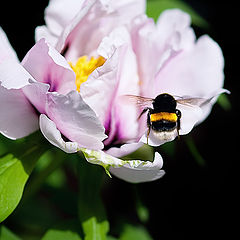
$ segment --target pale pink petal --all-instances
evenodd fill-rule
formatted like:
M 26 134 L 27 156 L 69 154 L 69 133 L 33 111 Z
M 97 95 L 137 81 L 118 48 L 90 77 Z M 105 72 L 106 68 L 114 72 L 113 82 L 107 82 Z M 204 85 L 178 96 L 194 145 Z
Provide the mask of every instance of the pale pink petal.
M 102 2 L 104 2 L 108 3 L 111 8 L 112 9 L 119 12 L 120 15 L 120 12 L 122 16 L 120 17 L 125 21 L 127 21 L 127 19 L 131 19 L 137 15 L 145 13 L 146 9 L 146 1 L 144 0 L 123 0 L 119 1 L 111 0 L 102 0 Z
M 24 94 L 31 103 L 38 111 L 40 113 L 46 113 L 47 95 L 47 93 L 50 87 L 49 84 L 47 84 L 30 80 L 29 82 L 30 84 L 22 88 L 22 90 Z
M 7 37 L 5 33 L 1 27 L 0 28 L 0 64 L 5 61 L 11 59 L 15 60 L 17 62 L 19 61 L 15 51 L 14 50 L 9 42 Z
M 62 134 L 70 140 L 78 143 L 82 147 L 98 150 L 103 148 L 103 144 L 102 141 L 107 137 L 104 133 L 105 129 L 99 121 L 96 115 L 92 109 L 84 102 L 80 95 L 77 91 L 72 91 L 66 95 L 62 95 L 57 93 L 47 93 L 47 102 L 46 111 L 49 118 L 55 123 L 57 128 L 61 131 Z
M 38 117 L 33 108 L 27 100 L 21 90 L 13 89 L 9 90 L 0 86 L 0 132 L 7 137 L 11 139 L 15 139 L 24 137 L 32 133 L 38 129 Z
M 128 94 L 139 95 L 139 89 L 138 76 L 135 56 L 132 50 L 131 45 L 130 37 L 126 29 L 122 27 L 114 30 L 109 36 L 104 38 L 98 49 L 99 54 L 103 55 L 107 60 L 103 66 L 95 70 L 86 82 L 81 85 L 81 94 L 83 98 L 94 110 L 104 124 L 108 138 L 105 142 L 105 145 L 113 144 L 117 144 L 117 142 L 111 142 L 117 139 L 118 143 L 138 138 L 138 133 L 137 110 L 135 106 L 123 104 L 119 99 L 119 96 Z M 126 115 L 128 120 L 126 122 Z
M 184 12 L 179 9 L 170 9 L 172 10 L 167 10 L 160 14 L 157 24 L 158 34 L 162 36 L 161 39 L 162 43 L 167 44 L 171 44 L 174 51 L 179 51 L 179 50 L 191 48 L 194 43 L 195 39 L 195 35 L 192 28 L 191 27 L 191 20 L 190 15 Z
M 158 67 L 159 63 L 161 60 L 161 52 L 158 47 L 162 45 L 160 45 L 156 36 L 156 29 L 155 25 L 154 20 L 149 18 L 145 15 L 141 15 L 134 20 L 131 29 L 131 33 L 133 49 L 135 53 L 137 58 L 139 78 L 141 89 L 141 95 L 145 95 L 144 91 L 149 84 L 149 83 L 154 77 Z
M 37 41 L 44 37 L 47 37 L 47 41 L 55 46 L 56 43 L 58 38 L 61 34 L 63 30 L 67 25 L 75 16 L 77 13 L 81 8 L 84 2 L 83 0 L 78 1 L 74 0 L 50 0 L 48 6 L 45 10 L 45 19 L 46 25 L 47 27 L 43 26 L 36 28 L 36 41 Z
M 119 60 L 119 49 L 108 59 L 106 61 L 103 66 L 98 68 L 89 76 L 87 81 L 81 84 L 81 95 L 84 100 L 95 112 L 102 123 L 104 124 L 107 115 L 109 111 L 110 106 L 115 93 L 115 91 L 117 84 L 116 73 L 117 75 L 117 68 Z
M 189 15 L 179 10 L 167 10 L 160 15 L 157 26 L 154 21 L 148 18 L 143 14 L 134 20 L 131 30 L 132 41 L 133 43 L 133 48 L 137 56 L 141 88 L 141 95 L 149 97 L 155 97 L 156 92 L 153 91 L 153 81 L 158 71 L 165 65 L 169 58 L 176 55 L 181 50 L 190 48 L 194 44 L 195 36 L 193 31 L 190 27 L 190 19 Z
M 79 151 L 79 148 L 78 143 L 74 142 L 65 142 L 62 137 L 60 131 L 56 128 L 56 124 L 47 117 L 46 115 L 42 114 L 41 113 L 39 123 L 40 121 L 40 127 L 41 131 L 44 136 L 50 143 L 68 153 L 73 153 Z
M 118 143 L 122 141 L 123 142 L 128 142 L 129 140 L 138 139 L 138 131 L 139 125 L 137 121 L 138 113 L 136 106 L 123 103 L 119 98 L 119 96 L 130 94 L 133 95 L 138 95 L 140 94 L 138 73 L 137 69 L 136 58 L 134 54 L 131 46 L 131 42 L 129 34 L 125 28 L 121 27 L 114 30 L 109 36 L 109 40 L 112 45 L 110 45 L 110 49 L 113 49 L 122 46 L 121 51 L 119 55 L 119 61 L 115 78 L 116 78 L 118 82 L 114 94 L 114 98 L 112 101 L 111 113 L 108 116 L 107 123 L 110 134 L 109 137 L 105 142 L 106 145 L 110 143 L 115 139 L 118 139 Z
M 86 1 L 66 0 L 51 0 L 48 6 L 45 10 L 45 18 L 46 26 L 43 30 L 43 26 L 36 28 L 36 41 L 40 40 L 43 37 L 47 37 L 47 41 L 56 44 L 57 40 L 60 36 L 62 32 L 65 28 L 68 28 L 62 36 L 64 39 L 68 37 L 69 34 L 84 17 L 87 14 L 94 14 L 95 17 L 91 16 L 89 17 L 96 20 L 96 16 L 98 16 L 97 11 L 104 10 L 104 14 L 102 17 L 110 15 L 109 18 L 117 17 L 117 20 L 113 21 L 109 21 L 108 24 L 112 25 L 112 24 L 116 25 L 120 22 L 127 23 L 134 17 L 141 13 L 145 12 L 146 4 L 144 0 L 123 0 L 119 1 L 111 0 L 90 0 Z M 95 6 L 93 10 L 89 10 L 93 7 L 91 6 Z M 101 20 L 104 22 L 106 20 Z
M 72 90 L 76 89 L 75 80 L 75 74 L 72 70 L 65 58 L 52 47 L 43 39 L 42 39 L 34 45 L 23 59 L 22 63 L 25 69 L 39 82 L 45 83 L 50 85 L 50 91 L 56 91 L 60 93 L 65 94 Z
M 58 36 L 57 36 L 50 32 L 49 28 L 48 28 L 44 25 L 45 26 L 40 26 L 36 27 L 35 32 L 35 42 L 37 42 L 43 38 L 47 40 L 46 41 L 52 46 L 55 46 L 58 40 Z
M 29 84 L 29 79 L 33 79 L 33 77 L 26 71 L 22 65 L 13 58 L 10 58 L 0 64 L 0 85 L 8 89 L 19 89 Z
M 220 47 L 209 37 L 205 35 L 199 38 L 195 45 L 190 49 L 182 52 L 176 56 L 171 59 L 157 75 L 155 81 L 156 92 L 160 93 L 167 92 L 174 95 L 181 96 L 185 96 L 185 95 L 197 97 L 204 97 L 209 96 L 222 88 L 223 84 L 224 76 L 223 72 L 224 62 L 223 56 Z
M 128 182 L 135 183 L 147 182 L 156 180 L 160 178 L 165 174 L 165 170 L 161 170 L 163 163 L 163 162 L 162 158 L 160 154 L 156 152 L 155 154 L 154 161 L 152 162 L 142 162 L 137 168 L 131 167 L 127 164 L 122 167 L 118 168 L 115 168 L 111 167 L 110 170 L 111 173 L 119 178 Z
M 180 106 L 179 104 L 178 108 L 181 112 L 181 122 L 179 134 L 182 135 L 188 134 L 197 123 L 199 122 L 203 115 L 203 111 L 200 107 L 196 106 L 194 107 L 190 107 L 182 105 Z M 212 107 L 211 103 L 210 105 L 209 108 Z
M 73 61 L 82 55 L 89 55 L 94 52 L 95 52 L 103 37 L 113 30 L 114 28 L 125 24 L 129 24 L 132 19 L 136 16 L 144 11 L 145 7 L 145 1 L 140 0 L 120 1 L 108 1 L 98 0 L 96 1 L 88 1 L 86 5 L 85 3 L 82 8 L 77 15 L 72 21 L 64 30 L 61 36 L 57 45 L 57 49 L 60 51 L 67 47 L 68 47 L 66 55 L 67 59 L 71 59 Z

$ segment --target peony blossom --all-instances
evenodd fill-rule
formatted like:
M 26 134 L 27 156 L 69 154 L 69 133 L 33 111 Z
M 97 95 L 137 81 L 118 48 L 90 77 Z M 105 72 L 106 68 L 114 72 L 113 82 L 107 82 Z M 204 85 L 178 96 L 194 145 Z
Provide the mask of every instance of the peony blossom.
M 1 133 L 6 136 L 12 139 L 23 137 L 34 131 L 40 127 L 45 137 L 53 144 L 61 148 L 67 152 L 74 152 L 81 147 L 91 148 L 97 150 L 102 149 L 103 145 L 102 141 L 106 138 L 103 127 L 93 110 L 84 102 L 79 94 L 70 88 L 74 88 L 75 75 L 69 65 L 61 55 L 53 48 L 48 45 L 45 40 L 41 40 L 28 52 L 21 63 L 14 57 L 9 54 L 0 65 L 1 93 L 1 111 L 5 113 L 1 115 Z M 59 132 L 52 132 L 48 130 L 56 127 L 72 142 L 64 142 Z M 14 52 L 9 48 L 9 53 Z M 40 121 L 38 125 L 38 115 Z
M 190 108 L 178 106 L 182 113 L 180 135 L 189 133 L 193 127 L 203 121 L 210 112 L 216 98 L 223 90 L 223 58 L 220 47 L 209 36 L 203 36 L 197 40 L 191 27 L 189 15 L 179 10 L 168 10 L 161 14 L 157 24 L 145 15 L 145 1 L 105 1 L 101 0 L 89 1 L 83 1 L 51 0 L 45 12 L 46 25 L 36 28 L 36 38 L 37 42 L 27 54 L 20 64 L 4 35 L 1 39 L 0 45 L 7 45 L 5 57 L 0 58 L 0 72 L 1 90 L 6 96 L 10 104 L 29 115 L 30 123 L 18 121 L 18 125 L 23 124 L 25 131 L 17 135 L 11 124 L 16 124 L 12 114 L 18 114 L 7 111 L 8 107 L 0 106 L 2 111 L 6 111 L 5 119 L 0 119 L 0 131 L 5 135 L 11 138 L 17 138 L 25 136 L 37 129 L 39 116 L 39 126 L 44 136 L 54 145 L 69 153 L 81 150 L 89 162 L 101 165 L 118 177 L 131 182 L 139 182 L 150 181 L 160 178 L 165 172 L 161 170 L 163 163 L 162 157 L 156 151 L 153 161 L 131 160 L 121 160 L 120 158 L 134 151 L 146 143 L 146 115 L 138 121 L 139 111 L 133 104 L 127 104 L 121 101 L 121 96 L 128 95 L 134 95 L 155 98 L 158 94 L 166 92 L 175 96 L 189 96 L 210 99 L 204 107 Z M 153 146 L 157 146 L 165 143 L 155 138 L 150 132 L 148 144 Z M 19 95 L 18 104 L 10 98 L 14 94 Z M 5 121 L 10 118 L 11 122 L 6 126 Z M 13 135 L 7 134 L 10 130 Z

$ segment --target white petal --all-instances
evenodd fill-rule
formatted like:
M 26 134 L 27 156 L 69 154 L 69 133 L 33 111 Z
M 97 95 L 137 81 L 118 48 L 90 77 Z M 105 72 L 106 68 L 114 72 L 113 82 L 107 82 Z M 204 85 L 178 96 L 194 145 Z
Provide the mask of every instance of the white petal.
M 41 39 L 43 38 L 47 40 L 46 41 L 50 44 L 52 45 L 50 46 L 55 46 L 58 40 L 58 36 L 56 36 L 50 32 L 48 28 L 45 26 L 38 26 L 35 30 L 35 42 L 37 42 Z
M 81 84 L 81 95 L 84 100 L 95 112 L 99 118 L 102 123 L 104 123 L 106 116 L 112 101 L 117 84 L 117 80 L 116 76 L 117 72 L 117 67 L 119 60 L 119 51 L 116 51 L 111 58 L 106 61 L 103 66 L 98 68 L 89 76 L 88 81 Z
M 98 49 L 98 53 L 108 59 L 103 66 L 95 70 L 90 76 L 87 82 L 83 83 L 81 86 L 81 94 L 85 100 L 95 111 L 104 125 L 108 134 L 108 138 L 105 142 L 105 146 L 111 144 L 113 140 L 120 142 L 125 141 L 123 142 L 138 138 L 138 122 L 136 121 L 138 114 L 135 106 L 122 103 L 118 97 L 125 94 L 139 95 L 139 83 L 136 58 L 131 47 L 130 35 L 125 27 L 118 27 L 110 35 L 104 38 Z M 126 122 L 126 115 L 128 120 Z
M 78 142 L 79 146 L 97 150 L 102 149 L 103 145 L 102 141 L 107 137 L 104 133 L 105 130 L 103 126 L 100 122 L 93 110 L 84 102 L 80 95 L 77 91 L 72 91 L 66 95 L 62 95 L 57 93 L 47 93 L 47 100 L 46 111 L 48 116 L 56 125 L 63 135 L 72 141 Z
M 47 84 L 35 81 L 30 80 L 29 82 L 30 84 L 22 88 L 22 90 L 24 94 L 31 103 L 36 109 L 39 113 L 46 113 L 46 107 L 47 97 L 47 93 L 50 87 L 49 84 Z
M 155 153 L 155 157 L 153 162 L 148 161 L 134 160 L 122 160 L 118 158 L 113 157 L 107 154 L 102 151 L 96 151 L 80 148 L 88 162 L 99 165 L 103 166 L 109 175 L 109 167 L 111 172 L 116 176 L 124 180 L 129 182 L 136 183 L 151 181 L 158 179 L 164 175 L 164 171 L 160 170 L 163 164 L 162 158 L 159 153 Z
M 50 143 L 68 153 L 73 153 L 79 151 L 79 148 L 78 143 L 74 142 L 65 142 L 62 137 L 60 131 L 56 128 L 56 124 L 48 118 L 45 114 L 41 114 L 40 117 L 40 127 L 41 131 L 44 136 Z
M 24 58 L 22 62 L 24 68 L 39 82 L 46 83 L 50 85 L 50 91 L 56 91 L 60 93 L 65 94 L 72 90 L 76 89 L 75 80 L 76 77 L 75 74 L 68 63 L 65 58 L 45 41 L 45 39 L 42 39 L 36 43 L 28 52 Z
M 5 33 L 1 27 L 0 28 L 0 63 L 7 60 L 7 59 L 11 59 L 17 61 L 15 62 L 19 62 L 18 58 L 15 51 L 14 50 L 9 42 L 7 37 Z
M 21 90 L 13 89 L 9 90 L 4 88 L 0 86 L 0 132 L 7 137 L 13 139 L 21 138 L 27 136 L 35 131 L 39 128 L 37 115 L 32 107 L 24 95 Z
M 29 84 L 29 79 L 33 79 L 33 77 L 24 69 L 22 65 L 13 58 L 12 58 L 5 61 L 0 64 L 0 82 L 2 86 L 8 89 L 19 89 Z
M 63 50 L 67 43 L 66 44 L 67 39 L 72 32 L 74 32 L 75 28 L 77 28 L 77 25 L 81 23 L 81 20 L 85 18 L 89 11 L 92 7 L 97 1 L 98 0 L 89 0 L 86 5 L 85 3 L 79 10 L 79 8 L 75 8 L 78 10 L 78 14 L 64 27 L 62 33 L 61 31 L 61 35 L 57 33 L 55 34 L 59 36 L 58 41 L 55 47 L 56 47 L 57 50 L 61 52 Z M 83 45 L 79 44 L 79 48 Z M 86 27 L 89 28 L 89 25 Z M 83 36 L 82 34 L 81 38 Z M 57 21 L 56 23 L 58 23 Z M 84 47 L 86 47 L 85 45 Z M 82 53 L 81 55 L 83 55 Z
M 180 126 L 180 132 L 179 130 L 180 135 L 183 135 L 188 134 L 201 118 L 203 113 L 202 109 L 199 107 L 198 106 L 190 107 L 182 105 L 178 105 L 177 107 L 181 112 L 181 116 L 182 114 L 180 121 L 181 125 Z
M 191 27 L 191 19 L 190 15 L 185 12 L 184 12 L 179 9 L 169 9 L 171 10 L 166 10 L 160 14 L 160 16 L 157 22 L 158 33 L 161 38 L 164 38 L 165 44 L 172 44 L 172 48 L 176 51 L 189 48 L 190 46 L 191 48 L 194 43 L 195 39 L 195 35 L 192 28 Z M 168 41 L 171 40 L 171 43 Z
M 170 60 L 158 74 L 155 80 L 156 86 L 155 84 L 156 89 L 159 93 L 163 92 L 167 92 L 174 95 L 181 96 L 203 97 L 208 96 L 217 91 L 223 87 L 224 77 L 223 71 L 224 63 L 222 52 L 218 44 L 209 37 L 205 35 L 199 38 L 196 44 L 190 49 L 182 52 Z
M 165 174 L 165 170 L 160 170 L 162 167 L 163 163 L 162 158 L 160 154 L 156 152 L 155 155 L 154 162 L 144 162 L 137 167 L 132 167 L 126 163 L 123 167 L 119 168 L 112 168 L 110 169 L 111 173 L 112 173 L 119 178 L 132 183 L 139 183 L 152 181 L 156 180 L 160 178 Z
M 80 11 L 64 30 L 62 34 L 56 47 L 60 51 L 67 45 L 69 47 L 65 56 L 72 61 L 76 59 L 80 56 L 86 54 L 90 55 L 91 53 L 95 52 L 103 37 L 105 36 L 115 28 L 122 25 L 129 24 L 134 17 L 143 12 L 145 5 L 145 0 L 115 1 L 108 1 L 99 0 L 95 1 L 87 1 L 87 4 L 84 4 Z
M 84 1 L 68 0 L 50 0 L 48 6 L 45 10 L 45 18 L 46 24 L 48 28 L 48 35 L 46 36 L 56 37 L 58 38 L 61 34 L 63 30 L 67 25 L 75 16 L 80 9 Z M 36 41 L 40 40 L 43 36 L 38 32 L 36 36 Z M 49 41 L 48 37 L 47 40 Z M 42 30 L 41 33 L 43 33 Z

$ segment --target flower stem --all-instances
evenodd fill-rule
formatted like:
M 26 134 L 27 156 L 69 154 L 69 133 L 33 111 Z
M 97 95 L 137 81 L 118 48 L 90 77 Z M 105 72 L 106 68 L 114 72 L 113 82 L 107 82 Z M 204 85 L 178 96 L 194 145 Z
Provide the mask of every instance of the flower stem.
M 83 157 L 79 162 L 78 171 L 79 188 L 78 209 L 79 220 L 80 220 L 83 229 L 85 240 L 106 240 L 106 236 L 109 229 L 109 224 L 106 219 L 106 215 L 105 210 L 100 194 L 101 187 L 104 174 L 104 170 L 100 166 L 88 163 Z
M 192 138 L 191 137 L 187 137 L 186 139 L 186 143 L 188 147 L 189 150 L 197 163 L 202 167 L 206 165 L 206 163 L 204 159 L 201 155 L 196 146 Z

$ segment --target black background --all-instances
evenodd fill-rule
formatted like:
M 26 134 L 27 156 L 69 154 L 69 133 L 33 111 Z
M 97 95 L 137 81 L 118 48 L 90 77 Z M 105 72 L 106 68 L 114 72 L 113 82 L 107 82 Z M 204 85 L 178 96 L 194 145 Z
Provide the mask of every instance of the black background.
M 232 106 L 231 111 L 226 111 L 216 104 L 207 120 L 192 131 L 191 135 L 206 162 L 206 166 L 202 167 L 198 165 L 189 151 L 184 136 L 177 144 L 177 153 L 173 158 L 163 153 L 164 161 L 164 168 L 167 173 L 162 179 L 154 182 L 135 185 L 129 184 L 115 178 L 109 181 L 103 192 L 103 198 L 107 207 L 108 217 L 112 224 L 116 224 L 119 218 L 128 216 L 131 222 L 138 221 L 134 213 L 134 191 L 137 191 L 150 213 L 150 218 L 146 225 L 154 239 L 171 239 L 175 237 L 182 239 L 190 238 L 195 239 L 208 237 L 213 239 L 225 235 L 230 240 L 234 234 L 238 234 L 237 223 L 239 217 L 237 196 L 239 191 L 238 178 L 239 170 L 237 166 L 239 160 L 238 147 L 239 119 L 237 115 L 239 83 L 237 51 L 239 55 L 239 15 L 236 10 L 236 1 L 229 1 L 225 3 L 204 0 L 198 1 L 188 0 L 187 2 L 210 23 L 210 28 L 206 30 L 195 29 L 198 35 L 205 33 L 209 34 L 221 46 L 225 59 L 225 88 L 231 91 L 230 99 Z M 0 25 L 6 33 L 13 47 L 16 51 L 21 60 L 34 43 L 34 30 L 36 26 L 44 24 L 44 9 L 47 5 L 47 0 L 39 1 L 6 1 L 4 7 L 1 5 Z M 123 203 L 116 209 L 115 203 Z

